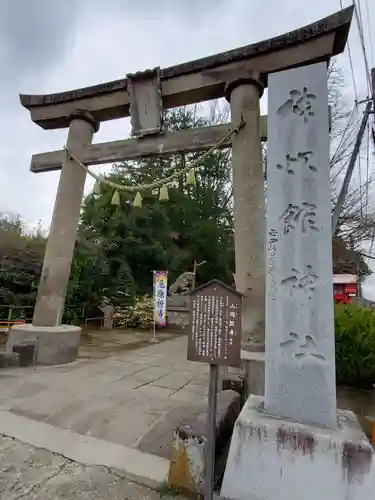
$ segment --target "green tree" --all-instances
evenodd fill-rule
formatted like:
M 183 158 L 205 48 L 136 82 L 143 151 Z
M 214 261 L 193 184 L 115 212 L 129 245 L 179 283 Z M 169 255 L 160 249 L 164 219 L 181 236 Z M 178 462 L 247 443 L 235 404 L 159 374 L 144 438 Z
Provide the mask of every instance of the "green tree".
M 45 243 L 44 235 L 39 231 L 31 233 L 26 231 L 24 225 L 19 216 L 11 216 L 4 214 L 0 214 L 0 305 L 12 305 L 33 306 L 35 302 L 37 287 L 40 276 L 43 258 Z
M 168 190 L 169 200 L 159 201 L 158 196 L 149 192 L 143 194 L 142 208 L 132 207 L 132 199 L 121 192 L 121 206 L 111 205 L 113 189 L 104 187 L 100 196 L 88 195 L 82 213 L 79 235 L 86 242 L 88 265 L 92 266 L 94 262 L 104 271 L 97 279 L 101 293 L 111 298 L 114 303 L 121 304 L 126 298 L 152 292 L 152 271 L 158 269 L 168 269 L 172 281 L 182 272 L 192 269 L 194 260 L 207 262 L 199 271 L 198 280 L 203 281 L 216 277 L 230 283 L 232 282 L 233 242 L 230 157 L 227 151 L 216 151 L 205 158 L 196 173 L 196 186 L 188 186 L 183 178 Z M 198 155 L 191 154 L 159 159 L 151 159 L 118 165 L 114 167 L 108 179 L 119 184 L 134 186 L 140 183 L 150 183 L 157 178 L 165 177 L 172 171 L 184 168 L 187 163 L 195 160 Z M 169 129 L 174 131 L 192 127 L 210 125 L 212 121 L 196 116 L 195 108 L 183 108 L 167 112 L 166 119 Z M 79 243 L 72 268 L 77 270 L 82 259 L 83 243 Z M 76 289 L 80 280 L 75 270 L 72 274 L 70 289 Z M 90 271 L 90 276 L 98 275 Z

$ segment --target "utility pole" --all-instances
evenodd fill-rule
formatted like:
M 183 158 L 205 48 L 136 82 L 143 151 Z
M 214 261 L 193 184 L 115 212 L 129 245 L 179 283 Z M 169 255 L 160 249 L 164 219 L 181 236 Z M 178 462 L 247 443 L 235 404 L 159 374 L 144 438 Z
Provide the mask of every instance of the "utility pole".
M 346 198 L 357 158 L 359 153 L 369 116 L 371 112 L 373 105 L 375 110 L 375 68 L 371 69 L 372 87 L 372 95 L 366 106 L 362 119 L 353 150 L 344 179 L 332 217 L 332 235 L 336 232 L 341 211 Z

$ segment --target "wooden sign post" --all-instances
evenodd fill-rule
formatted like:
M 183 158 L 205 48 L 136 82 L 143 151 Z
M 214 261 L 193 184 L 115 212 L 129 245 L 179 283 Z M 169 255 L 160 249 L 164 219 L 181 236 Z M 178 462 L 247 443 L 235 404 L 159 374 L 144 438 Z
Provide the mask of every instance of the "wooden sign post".
M 215 279 L 191 291 L 191 306 L 190 329 L 189 333 L 187 359 L 191 361 L 210 363 L 207 427 L 207 437 L 205 459 L 205 500 L 211 500 L 213 495 L 215 462 L 214 464 L 215 452 L 216 417 L 218 373 L 219 365 L 240 367 L 241 339 L 241 316 L 242 294 Z

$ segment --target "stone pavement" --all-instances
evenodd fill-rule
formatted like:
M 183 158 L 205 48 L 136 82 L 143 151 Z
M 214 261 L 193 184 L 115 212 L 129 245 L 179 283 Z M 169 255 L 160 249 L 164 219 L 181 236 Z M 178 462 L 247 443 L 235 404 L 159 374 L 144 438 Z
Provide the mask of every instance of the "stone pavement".
M 0 410 L 4 410 L 55 426 L 129 447 L 135 447 L 137 443 L 161 417 L 178 404 L 196 400 L 207 395 L 208 369 L 205 364 L 186 362 L 186 349 L 187 337 L 183 336 L 176 339 L 148 346 L 139 350 L 129 351 L 102 359 L 80 359 L 73 364 L 49 367 L 33 367 L 13 369 L 4 369 L 0 371 Z
M 105 467 L 84 466 L 48 451 L 36 449 L 12 439 L 0 437 L 0 469 L 1 473 L 0 490 L 0 498 L 10 500 L 71 500 L 79 498 L 83 500 L 101 500 L 105 499 L 112 500 L 157 500 L 161 498 L 167 500 L 167 497 L 145 487 L 137 485 L 127 480 Z M 174 500 L 179 500 L 175 496 Z

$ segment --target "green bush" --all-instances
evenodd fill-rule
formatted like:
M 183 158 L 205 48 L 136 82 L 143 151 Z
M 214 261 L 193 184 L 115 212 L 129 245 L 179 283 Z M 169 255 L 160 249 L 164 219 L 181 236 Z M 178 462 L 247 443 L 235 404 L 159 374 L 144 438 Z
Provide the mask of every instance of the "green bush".
M 352 304 L 335 306 L 335 328 L 336 350 L 336 379 L 337 385 L 353 386 L 359 388 L 372 388 L 375 383 L 375 312 L 371 309 Z
M 117 311 L 116 316 L 117 321 L 120 327 L 128 328 L 150 328 L 153 324 L 154 305 L 153 298 L 147 294 L 139 298 L 136 298 L 134 305 L 130 307 L 126 307 Z

